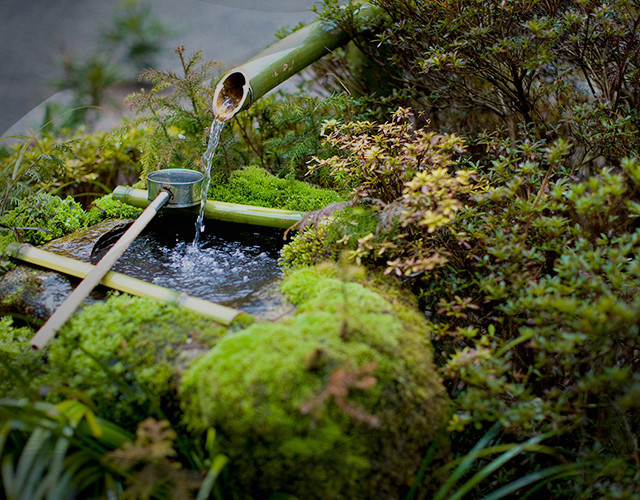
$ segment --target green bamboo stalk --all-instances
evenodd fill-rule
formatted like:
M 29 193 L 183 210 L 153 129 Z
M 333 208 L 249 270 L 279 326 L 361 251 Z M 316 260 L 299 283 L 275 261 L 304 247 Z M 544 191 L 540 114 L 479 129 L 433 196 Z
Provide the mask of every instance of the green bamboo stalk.
M 205 218 L 267 227 L 287 229 L 304 217 L 305 212 L 292 211 L 237 204 L 208 200 L 205 205 Z M 125 186 L 117 186 L 113 193 L 113 198 L 117 200 L 139 208 L 145 208 L 150 203 L 147 197 L 147 191 Z M 192 209 L 185 209 L 197 213 L 199 207 Z
M 235 318 L 242 314 L 246 314 L 241 311 L 207 301 L 115 272 L 110 270 L 99 283 L 107 287 L 137 296 L 178 305 L 183 308 L 200 314 L 224 325 L 230 325 Z M 13 258 L 80 278 L 85 278 L 95 266 L 84 262 L 40 249 L 27 244 L 13 243 L 7 246 L 6 253 Z
M 348 42 L 349 38 L 348 34 L 334 26 L 322 21 L 316 21 L 294 32 L 266 49 L 243 64 L 227 72 L 218 83 L 214 92 L 213 109 L 217 118 L 222 121 L 227 121 L 239 111 L 248 107 L 263 95 L 320 58 Z M 363 3 L 354 13 L 361 21 L 375 17 L 375 8 L 369 4 Z

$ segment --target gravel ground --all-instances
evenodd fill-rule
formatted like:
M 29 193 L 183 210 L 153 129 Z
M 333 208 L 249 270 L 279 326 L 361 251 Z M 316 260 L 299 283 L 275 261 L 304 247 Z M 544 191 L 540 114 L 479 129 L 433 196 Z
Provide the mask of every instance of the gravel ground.
M 96 50 L 96 38 L 101 29 L 109 24 L 119 0 L 0 0 L 0 132 L 19 133 L 27 126 L 36 126 L 42 115 L 40 105 L 48 99 L 60 97 L 50 83 L 60 75 L 59 63 L 62 53 L 84 55 Z M 177 32 L 167 43 L 157 65 L 162 68 L 175 68 L 178 62 L 173 49 L 183 43 L 188 54 L 202 49 L 205 57 L 223 62 L 228 67 L 241 63 L 276 41 L 274 34 L 279 28 L 313 21 L 314 15 L 309 9 L 317 0 L 148 0 L 156 16 Z

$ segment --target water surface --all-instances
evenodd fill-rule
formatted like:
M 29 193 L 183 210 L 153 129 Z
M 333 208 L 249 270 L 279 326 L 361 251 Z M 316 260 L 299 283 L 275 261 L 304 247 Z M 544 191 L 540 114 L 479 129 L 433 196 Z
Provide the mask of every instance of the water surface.
M 193 243 L 194 231 L 194 217 L 192 213 L 172 215 L 177 211 L 173 210 L 158 215 L 132 244 L 114 266 L 113 270 L 148 282 L 231 307 L 259 316 L 264 314 L 272 305 L 275 283 L 282 274 L 277 262 L 282 244 L 282 231 L 254 226 L 211 221 L 207 225 L 207 230 L 200 234 L 197 245 Z M 97 243 L 92 256 L 92 262 L 96 263 L 120 235 L 115 234 L 108 240 L 102 240 Z

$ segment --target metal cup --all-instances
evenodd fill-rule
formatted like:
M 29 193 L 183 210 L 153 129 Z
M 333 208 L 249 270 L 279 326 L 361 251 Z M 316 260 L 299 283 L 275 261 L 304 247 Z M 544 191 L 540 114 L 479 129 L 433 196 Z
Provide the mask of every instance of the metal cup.
M 201 200 L 201 187 L 204 176 L 201 172 L 195 170 L 178 168 L 172 169 L 165 169 L 152 172 L 147 176 L 148 190 L 148 198 L 150 201 L 155 199 L 159 192 L 164 189 L 170 192 L 171 197 L 166 206 L 172 208 L 186 208 L 195 206 L 200 204 Z

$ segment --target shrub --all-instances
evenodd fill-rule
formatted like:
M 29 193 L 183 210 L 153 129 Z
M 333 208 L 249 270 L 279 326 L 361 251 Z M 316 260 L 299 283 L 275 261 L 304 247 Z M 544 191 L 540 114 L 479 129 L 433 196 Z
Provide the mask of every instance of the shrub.
M 504 157 L 495 162 L 494 175 L 503 176 L 503 183 L 477 195 L 474 203 L 459 214 L 446 248 L 450 253 L 449 262 L 423 278 L 422 292 L 445 356 L 443 361 L 459 410 L 451 424 L 453 430 L 484 421 L 499 421 L 510 434 L 529 435 L 561 427 L 566 432 L 555 442 L 583 460 L 599 456 L 597 467 L 607 481 L 592 481 L 593 473 L 572 484 L 572 490 L 607 496 L 618 490 L 630 492 L 636 488 L 630 478 L 638 473 L 632 459 L 635 439 L 628 433 L 640 423 L 640 407 L 632 401 L 638 390 L 637 359 L 633 346 L 638 342 L 638 235 L 636 210 L 638 161 L 624 160 L 619 168 L 604 168 L 600 174 L 573 185 L 562 174 L 562 147 L 554 146 L 532 150 L 528 159 L 516 154 L 513 163 Z M 621 476 L 607 472 L 610 459 L 625 473 Z
M 522 440 L 554 432 L 547 444 L 564 450 L 565 457 L 594 468 L 574 481 L 562 483 L 558 491 L 584 491 L 606 496 L 616 491 L 632 492 L 637 468 L 632 430 L 639 424 L 640 408 L 633 400 L 638 390 L 636 345 L 638 341 L 638 202 L 640 162 L 632 157 L 602 168 L 598 174 L 580 179 L 574 175 L 571 144 L 561 138 L 553 142 L 484 138 L 487 157 L 471 163 L 460 140 L 454 156 L 446 152 L 410 177 L 404 175 L 411 159 L 396 163 L 386 161 L 396 198 L 383 196 L 392 191 L 373 176 L 380 159 L 394 155 L 395 141 L 376 142 L 368 127 L 352 138 L 347 127 L 332 139 L 336 145 L 364 144 L 353 167 L 349 156 L 338 155 L 323 161 L 341 174 L 356 168 L 364 177 L 377 209 L 358 209 L 368 214 L 340 239 L 344 214 L 340 214 L 306 233 L 301 233 L 283 253 L 284 262 L 294 267 L 315 258 L 339 256 L 342 247 L 350 258 L 372 267 L 380 266 L 407 281 L 418 292 L 438 352 L 436 357 L 457 410 L 449 424 L 460 454 L 473 446 L 476 431 L 497 420 L 504 432 Z M 503 479 L 555 463 L 548 456 L 538 455 L 528 461 L 513 462 Z M 419 130 L 405 142 L 402 151 L 421 151 L 431 146 Z M 607 472 L 610 459 L 624 472 L 620 475 Z M 403 129 L 395 127 L 396 140 L 406 137 Z M 315 255 L 296 255 L 296 245 L 302 252 L 311 249 Z M 607 478 L 605 482 L 589 480 L 595 473 Z M 496 478 L 492 486 L 500 488 L 500 478 Z
M 640 90 L 638 4 L 624 0 L 587 2 L 570 0 L 552 2 L 477 0 L 465 2 L 408 2 L 400 0 L 371 0 L 378 9 L 376 20 L 364 23 L 352 13 L 357 3 L 343 9 L 336 0 L 326 0 L 323 18 L 336 23 L 348 31 L 359 48 L 384 70 L 394 89 L 406 90 L 415 109 L 424 111 L 434 126 L 473 132 L 502 128 L 514 140 L 522 125 L 532 137 L 552 140 L 560 136 L 570 140 L 579 152 L 572 160 L 576 166 L 588 165 L 598 158 L 614 161 L 632 151 L 638 151 Z
M 66 137 L 62 137 L 47 133 L 42 133 L 10 146 L 5 157 L 0 160 L 0 167 L 3 177 L 0 181 L 0 192 L 3 210 L 15 205 L 21 198 L 32 194 L 41 189 L 63 197 L 72 196 L 82 201 L 86 209 L 95 198 L 109 193 L 119 184 L 127 184 L 137 181 L 141 169 L 140 162 L 141 150 L 148 130 L 143 128 L 130 127 L 116 135 L 100 132 L 89 134 L 81 129 Z
M 150 90 L 142 89 L 128 97 L 127 101 L 138 115 L 133 124 L 145 124 L 150 126 L 150 133 L 146 135 L 144 150 L 141 159 L 143 177 L 157 169 L 173 167 L 203 169 L 199 157 L 206 150 L 208 132 L 214 119 L 212 105 L 213 91 L 207 86 L 218 64 L 214 61 L 204 59 L 200 50 L 189 57 L 185 57 L 185 46 L 178 46 L 176 51 L 181 67 L 181 73 L 169 70 L 148 69 L 139 77 L 152 85 Z M 126 131 L 132 124 L 125 124 L 122 130 Z
M 163 49 L 164 42 L 172 33 L 170 28 L 153 13 L 151 5 L 134 0 L 127 0 L 117 5 L 110 23 L 103 28 L 100 38 L 104 45 L 109 46 L 114 49 L 115 54 L 128 63 L 135 69 L 136 73 L 155 66 L 156 58 Z
M 326 168 L 341 187 L 354 189 L 353 196 L 357 198 L 369 198 L 387 204 L 400 197 L 405 183 L 413 178 L 417 174 L 434 166 L 448 167 L 454 163 L 453 155 L 462 152 L 462 140 L 454 135 L 440 135 L 426 129 L 413 130 L 409 119 L 412 114 L 408 108 L 400 108 L 393 114 L 393 121 L 382 124 L 365 121 L 359 121 L 342 124 L 335 122 L 325 122 L 325 140 L 339 153 L 326 159 L 316 159 L 316 163 L 310 168 Z
M 330 250 L 311 257 L 314 261 L 323 253 L 335 256 L 345 249 L 357 263 L 366 260 L 384 265 L 388 271 L 406 277 L 418 275 L 445 262 L 445 255 L 435 246 L 427 244 L 429 236 L 438 233 L 454 220 L 470 194 L 471 170 L 463 170 L 459 165 L 465 146 L 462 139 L 452 134 L 436 134 L 424 128 L 413 132 L 409 122 L 409 110 L 400 108 L 394 115 L 393 122 L 382 124 L 366 122 L 349 123 L 338 126 L 327 135 L 327 140 L 340 153 L 318 161 L 318 165 L 328 169 L 344 187 L 352 187 L 352 198 L 364 204 L 339 214 L 328 228 L 311 230 L 327 234 L 324 247 Z M 283 262 L 287 265 L 296 263 L 296 246 L 306 245 L 304 241 L 315 236 L 312 231 L 297 236 L 290 246 L 283 251 Z
M 337 112 L 348 115 L 354 103 L 342 95 L 334 93 L 325 98 L 296 94 L 277 93 L 260 99 L 247 110 L 236 116 L 230 125 L 234 134 L 243 140 L 234 146 L 242 164 L 256 164 L 279 177 L 289 177 L 308 180 L 322 186 L 331 186 L 331 178 L 323 169 L 317 169 L 312 173 L 308 172 L 307 164 L 313 156 L 324 156 L 327 152 L 327 144 L 322 141 L 321 133 L 323 121 L 335 117 Z
M 183 380 L 182 397 L 186 422 L 194 431 L 203 431 L 212 425 L 218 431 L 222 448 L 230 457 L 232 465 L 231 489 L 240 496 L 263 497 L 276 491 L 307 498 L 335 498 L 379 495 L 386 498 L 398 498 L 413 479 L 421 460 L 420 453 L 433 439 L 445 416 L 447 404 L 438 379 L 430 363 L 431 354 L 428 341 L 424 335 L 424 321 L 414 309 L 354 282 L 344 282 L 308 268 L 291 275 L 282 288 L 299 306 L 296 316 L 288 322 L 258 324 L 220 341 L 214 349 L 190 367 Z

